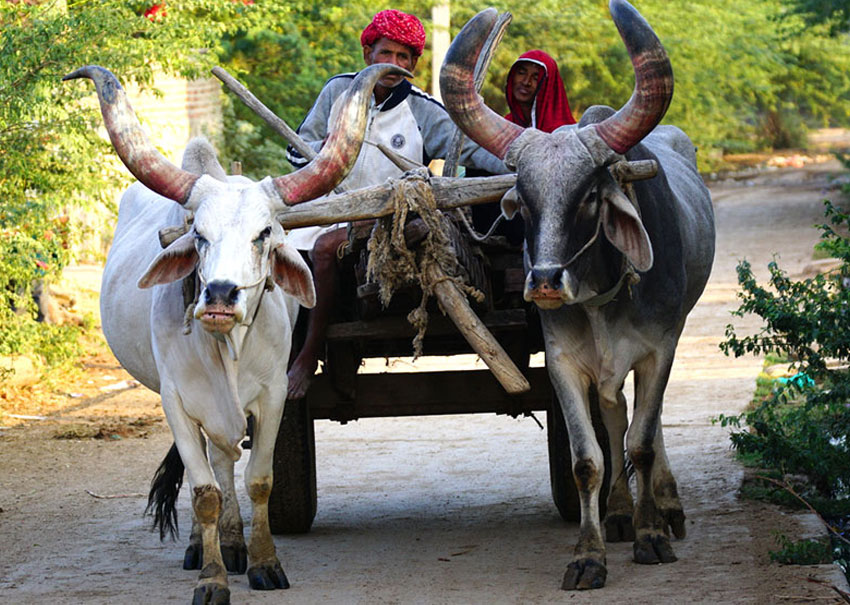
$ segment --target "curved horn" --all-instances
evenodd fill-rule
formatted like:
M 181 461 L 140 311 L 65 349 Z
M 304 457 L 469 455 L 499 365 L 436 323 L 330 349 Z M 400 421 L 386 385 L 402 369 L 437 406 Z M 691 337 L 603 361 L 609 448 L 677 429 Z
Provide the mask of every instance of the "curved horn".
M 452 119 L 468 137 L 498 157 L 504 159 L 509 145 L 525 130 L 498 115 L 485 105 L 482 98 L 476 91 L 474 83 L 474 71 L 481 49 L 498 18 L 498 12 L 493 7 L 482 11 L 467 23 L 451 44 L 440 71 L 440 88 L 446 108 Z
M 118 80 L 108 69 L 95 65 L 89 65 L 80 68 L 62 78 L 63 81 L 81 78 L 89 78 L 94 82 L 99 99 L 104 123 L 112 143 L 119 157 L 131 173 L 144 185 L 157 193 L 181 204 L 185 203 L 198 176 L 183 170 L 170 162 L 157 151 L 143 130 Z
M 622 155 L 643 139 L 662 119 L 671 101 L 673 93 L 673 74 L 669 59 L 661 43 L 646 20 L 625 0 L 610 0 L 609 10 L 624 42 L 632 62 L 636 79 L 634 91 L 628 102 L 612 116 L 595 125 L 596 132 L 611 149 Z
M 378 80 L 390 74 L 398 74 L 408 77 L 413 77 L 408 71 L 391 64 L 374 64 L 361 71 L 355 78 L 347 91 L 333 122 L 329 126 L 329 136 L 319 154 L 305 167 L 292 173 L 274 179 L 274 183 L 281 198 L 288 206 L 314 199 L 330 191 L 348 174 L 358 157 L 365 133 L 369 104 L 373 89 Z

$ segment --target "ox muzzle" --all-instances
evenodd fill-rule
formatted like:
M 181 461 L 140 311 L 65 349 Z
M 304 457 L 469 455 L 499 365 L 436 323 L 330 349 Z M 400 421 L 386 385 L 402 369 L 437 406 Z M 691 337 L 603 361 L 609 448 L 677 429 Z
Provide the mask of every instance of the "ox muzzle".
M 527 274 L 524 289 L 524 300 L 535 303 L 541 309 L 554 309 L 566 304 L 575 303 L 577 292 L 577 285 L 571 273 L 564 266 L 535 266 Z
M 198 304 L 195 309 L 195 318 L 199 320 L 206 331 L 215 334 L 228 334 L 235 325 L 242 322 L 244 315 L 244 305 L 240 304 L 240 296 L 241 288 L 229 280 L 213 280 L 206 284 L 201 293 Z

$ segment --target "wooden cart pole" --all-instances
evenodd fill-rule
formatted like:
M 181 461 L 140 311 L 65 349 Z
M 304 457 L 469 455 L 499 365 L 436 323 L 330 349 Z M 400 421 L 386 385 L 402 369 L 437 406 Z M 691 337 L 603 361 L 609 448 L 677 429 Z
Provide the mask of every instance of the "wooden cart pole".
M 515 395 L 527 392 L 531 389 L 530 384 L 489 330 L 471 308 L 466 297 L 454 283 L 435 265 L 428 267 L 428 279 L 434 283 L 434 293 L 441 306 L 473 349 L 482 359 L 505 390 L 511 395 Z

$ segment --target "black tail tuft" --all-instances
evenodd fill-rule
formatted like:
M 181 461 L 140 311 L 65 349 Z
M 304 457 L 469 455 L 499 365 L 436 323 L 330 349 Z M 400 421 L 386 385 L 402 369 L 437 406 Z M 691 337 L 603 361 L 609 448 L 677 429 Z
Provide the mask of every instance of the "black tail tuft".
M 176 504 L 178 495 L 183 482 L 184 465 L 175 444 L 173 444 L 158 468 L 152 480 L 145 514 L 153 514 L 154 518 L 152 529 L 159 529 L 160 539 L 164 540 L 167 532 L 174 540 L 179 534 Z

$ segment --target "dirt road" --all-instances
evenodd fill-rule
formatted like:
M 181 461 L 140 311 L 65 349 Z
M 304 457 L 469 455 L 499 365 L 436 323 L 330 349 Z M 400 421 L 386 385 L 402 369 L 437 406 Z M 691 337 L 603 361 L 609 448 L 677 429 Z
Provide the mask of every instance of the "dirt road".
M 688 321 L 666 397 L 664 420 L 665 439 L 688 519 L 688 538 L 673 543 L 680 561 L 665 566 L 639 566 L 631 562 L 631 544 L 610 544 L 608 585 L 599 592 L 565 593 L 558 588 L 577 535 L 577 527 L 560 521 L 549 492 L 545 434 L 533 420 L 488 416 L 363 420 L 345 426 L 320 421 L 316 426 L 319 508 L 313 531 L 308 535 L 276 538 L 278 553 L 293 585 L 287 592 L 250 592 L 245 576 L 230 576 L 233 603 L 750 603 L 841 602 L 829 586 L 806 581 L 811 576 L 845 587 L 834 567 L 785 567 L 770 563 L 767 551 L 775 547 L 773 532 L 822 534 L 812 516 L 785 513 L 771 506 L 740 500 L 736 495 L 744 473 L 731 454 L 726 431 L 709 420 L 720 413 L 736 413 L 750 400 L 760 360 L 726 358 L 717 348 L 736 302 L 735 265 L 745 257 L 765 276 L 765 265 L 778 251 L 781 265 L 793 274 L 803 270 L 810 260 L 828 179 L 839 167 L 834 163 L 713 186 L 718 226 L 718 247 L 714 271 L 705 294 Z M 180 513 L 186 531 L 178 543 L 160 543 L 141 516 L 149 478 L 171 441 L 154 395 L 139 388 L 121 388 L 126 376 L 107 359 L 98 359 L 87 376 L 56 388 L 69 394 L 67 406 L 44 419 L 0 431 L 0 600 L 9 603 L 188 602 L 197 576 L 180 568 L 189 520 L 188 496 L 183 490 Z M 244 515 L 251 509 L 243 498 Z

